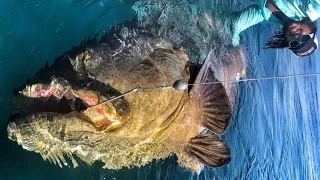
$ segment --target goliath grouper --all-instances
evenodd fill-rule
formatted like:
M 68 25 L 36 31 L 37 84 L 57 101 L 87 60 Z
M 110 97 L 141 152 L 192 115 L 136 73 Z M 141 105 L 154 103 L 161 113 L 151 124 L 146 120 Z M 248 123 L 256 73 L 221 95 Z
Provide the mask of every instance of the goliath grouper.
M 40 153 L 42 158 L 60 166 L 72 163 L 75 168 L 78 164 L 75 155 L 90 166 L 96 161 L 103 161 L 103 168 L 114 169 L 145 165 L 156 159 L 162 159 L 175 154 L 178 158 L 178 163 L 192 171 L 199 173 L 203 165 L 217 167 L 227 164 L 231 160 L 230 149 L 214 134 L 221 134 L 225 132 L 230 122 L 231 110 L 225 90 L 221 83 L 202 85 L 196 85 L 183 91 L 178 91 L 170 86 L 177 80 L 182 79 L 189 80 L 188 57 L 181 48 L 176 48 L 168 42 L 142 29 L 127 26 L 120 28 L 114 28 L 98 41 L 96 37 L 84 41 L 81 45 L 62 55 L 51 66 L 47 65 L 36 73 L 35 77 L 27 81 L 26 85 L 14 92 L 12 114 L 7 128 L 9 139 L 15 141 L 27 150 Z M 204 83 L 215 81 L 212 71 L 206 71 L 206 79 L 200 78 L 200 73 L 197 79 Z M 112 101 L 105 101 L 114 98 Z

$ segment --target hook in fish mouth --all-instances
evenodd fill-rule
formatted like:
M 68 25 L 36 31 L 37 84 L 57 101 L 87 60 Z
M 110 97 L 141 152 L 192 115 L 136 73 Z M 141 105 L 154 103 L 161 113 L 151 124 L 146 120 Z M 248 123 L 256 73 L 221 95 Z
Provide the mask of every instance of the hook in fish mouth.
M 128 103 L 124 98 L 120 98 L 108 103 L 99 105 L 100 102 L 104 100 L 122 93 L 108 85 L 102 83 L 96 82 L 90 85 L 91 87 L 74 88 L 68 81 L 61 77 L 56 78 L 52 77 L 51 81 L 47 84 L 39 83 L 28 85 L 20 91 L 20 94 L 16 95 L 16 103 L 19 107 L 16 115 L 19 116 L 19 122 L 32 116 L 39 114 L 43 114 L 58 113 L 55 115 L 62 114 L 67 114 L 75 112 L 78 114 L 77 117 L 95 126 L 98 131 L 106 131 L 113 130 L 117 128 L 128 120 L 131 114 L 131 111 Z M 16 133 L 17 125 L 21 125 L 18 121 L 18 124 L 11 124 L 8 128 L 8 138 L 14 141 L 20 140 Z M 100 90 L 105 93 L 99 93 Z M 14 120 L 17 118 L 9 118 Z M 99 91 L 95 91 L 96 88 Z

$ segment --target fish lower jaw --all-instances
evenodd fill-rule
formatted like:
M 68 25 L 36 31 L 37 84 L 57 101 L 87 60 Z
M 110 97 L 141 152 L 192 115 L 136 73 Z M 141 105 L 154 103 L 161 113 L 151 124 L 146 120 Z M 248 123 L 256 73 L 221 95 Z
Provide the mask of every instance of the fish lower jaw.
M 113 130 L 118 127 L 118 126 L 122 124 L 121 122 L 116 120 L 111 119 L 105 120 L 103 120 L 108 122 L 104 123 L 106 124 L 98 128 L 102 131 L 106 131 Z

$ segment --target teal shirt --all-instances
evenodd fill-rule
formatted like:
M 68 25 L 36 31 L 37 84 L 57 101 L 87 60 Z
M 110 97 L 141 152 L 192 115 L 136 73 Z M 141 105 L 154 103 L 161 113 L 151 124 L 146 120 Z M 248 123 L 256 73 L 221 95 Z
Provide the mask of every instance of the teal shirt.
M 238 15 L 231 18 L 232 38 L 232 42 L 233 46 L 238 46 L 240 39 L 239 34 L 244 30 L 252 26 L 261 22 L 265 21 L 279 22 L 277 18 L 273 16 L 269 9 L 265 7 L 266 0 L 262 0 L 260 6 L 256 5 L 252 5 L 241 11 Z M 320 0 L 273 0 L 277 6 L 285 15 L 294 20 L 299 21 L 308 16 L 313 22 L 320 17 Z

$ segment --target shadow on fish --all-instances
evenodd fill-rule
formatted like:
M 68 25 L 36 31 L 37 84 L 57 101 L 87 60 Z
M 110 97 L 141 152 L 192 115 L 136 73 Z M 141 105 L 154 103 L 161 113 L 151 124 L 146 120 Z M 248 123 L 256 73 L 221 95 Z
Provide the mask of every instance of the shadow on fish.
M 9 139 L 15 141 L 25 149 L 41 154 L 42 158 L 60 166 L 67 166 L 70 161 L 75 168 L 79 165 L 74 156 L 91 165 L 96 161 L 102 161 L 106 169 L 119 169 L 123 167 L 143 166 L 155 159 L 163 159 L 173 155 L 177 155 L 179 165 L 199 174 L 203 165 L 218 167 L 229 163 L 231 159 L 230 150 L 215 134 L 221 134 L 225 132 L 230 124 L 231 110 L 228 97 L 222 84 L 195 85 L 176 90 L 172 85 L 180 79 L 203 82 L 211 82 L 216 81 L 212 70 L 200 71 L 197 77 L 193 77 L 192 69 L 187 65 L 189 60 L 183 49 L 175 47 L 169 42 L 152 34 L 149 30 L 135 27 L 134 22 L 127 22 L 122 26 L 118 26 L 97 40 L 97 37 L 87 39 L 79 46 L 75 47 L 58 58 L 51 66 L 47 65 L 36 73 L 26 84 L 14 91 L 12 112 L 7 129 Z M 140 90 L 135 92 L 105 103 L 100 104 L 109 99 L 120 96 L 124 93 L 136 88 Z

